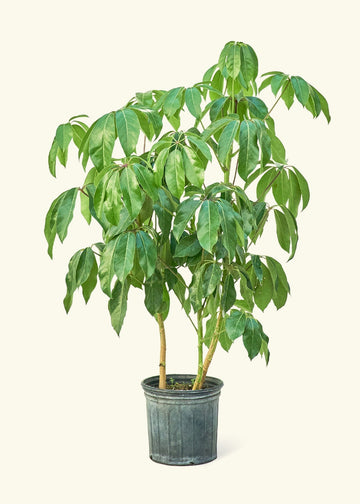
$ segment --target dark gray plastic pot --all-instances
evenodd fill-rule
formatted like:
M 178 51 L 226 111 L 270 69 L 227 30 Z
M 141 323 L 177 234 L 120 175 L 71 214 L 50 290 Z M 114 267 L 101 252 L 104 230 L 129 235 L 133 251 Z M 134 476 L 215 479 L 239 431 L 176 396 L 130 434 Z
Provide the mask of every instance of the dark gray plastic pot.
M 191 465 L 207 463 L 217 458 L 217 443 L 218 407 L 220 392 L 224 382 L 216 378 L 207 377 L 205 383 L 205 389 L 193 391 L 173 390 L 166 389 L 162 390 L 158 388 L 158 375 L 146 379 L 141 383 L 146 397 L 149 444 L 149 455 L 153 461 L 169 465 Z M 174 375 L 167 375 L 168 384 L 173 380 L 177 382 L 184 382 L 189 383 L 196 377 L 192 375 Z

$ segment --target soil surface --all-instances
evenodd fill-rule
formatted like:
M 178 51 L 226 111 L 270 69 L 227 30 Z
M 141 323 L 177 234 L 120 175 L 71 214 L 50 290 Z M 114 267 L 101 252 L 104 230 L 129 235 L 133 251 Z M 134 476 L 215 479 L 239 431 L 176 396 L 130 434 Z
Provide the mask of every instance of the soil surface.
M 166 384 L 166 388 L 169 390 L 192 390 L 192 383 L 187 383 L 176 382 L 172 383 L 168 383 Z

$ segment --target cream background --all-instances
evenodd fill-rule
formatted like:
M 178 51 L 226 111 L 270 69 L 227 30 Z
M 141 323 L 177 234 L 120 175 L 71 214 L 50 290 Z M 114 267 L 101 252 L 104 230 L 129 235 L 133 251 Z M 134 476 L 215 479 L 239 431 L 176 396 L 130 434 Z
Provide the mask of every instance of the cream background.
M 359 76 L 356 2 L 273 1 L 245 2 L 232 1 L 132 2 L 57 1 L 12 2 L 2 7 L 1 20 L 1 243 L 0 460 L 0 501 L 5 504 L 60 504 L 138 502 L 229 502 L 285 504 L 359 503 L 359 330 L 356 317 L 359 303 L 358 226 L 359 163 L 358 158 Z M 271 342 L 271 360 L 268 369 L 260 358 L 250 363 L 239 340 L 228 354 L 219 350 L 210 373 L 225 380 L 220 406 L 218 459 L 211 464 L 184 469 L 157 465 L 148 460 L 145 406 L 140 380 L 157 372 L 158 339 L 156 327 L 144 308 L 141 294 L 133 293 L 120 340 L 110 327 L 105 298 L 98 289 L 86 308 L 78 295 L 69 316 L 63 311 L 64 277 L 69 256 L 78 248 L 98 239 L 78 217 L 72 224 L 64 246 L 55 245 L 54 262 L 47 257 L 43 228 L 44 216 L 52 200 L 62 190 L 80 184 L 83 174 L 74 156 L 68 170 L 59 169 L 57 181 L 47 172 L 47 154 L 57 125 L 75 114 L 87 113 L 93 121 L 102 114 L 122 106 L 135 91 L 193 84 L 215 60 L 226 41 L 235 39 L 250 43 L 258 54 L 261 72 L 278 69 L 305 77 L 327 97 L 333 117 L 329 127 L 323 117 L 316 121 L 298 105 L 288 113 L 281 104 L 276 113 L 278 133 L 287 148 L 289 158 L 309 180 L 312 198 L 308 210 L 299 218 L 300 240 L 297 256 L 286 266 L 293 296 L 280 312 L 271 311 L 260 317 Z M 168 322 L 168 372 L 191 372 L 195 366 L 195 336 L 174 301 L 174 311 Z M 283 257 L 278 248 L 265 251 Z

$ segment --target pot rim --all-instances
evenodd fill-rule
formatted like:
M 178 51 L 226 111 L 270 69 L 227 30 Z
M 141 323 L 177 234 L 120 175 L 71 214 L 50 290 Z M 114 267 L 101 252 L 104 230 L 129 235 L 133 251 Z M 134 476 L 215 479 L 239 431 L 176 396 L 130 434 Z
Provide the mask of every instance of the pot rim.
M 220 394 L 220 391 L 224 384 L 222 380 L 214 377 L 207 376 L 205 380 L 205 388 L 197 390 L 183 390 L 163 389 L 159 389 L 158 386 L 159 374 L 145 379 L 140 383 L 145 393 L 145 394 L 155 396 L 166 397 L 197 397 L 214 395 Z M 167 382 L 171 379 L 188 382 L 191 383 L 191 380 L 195 379 L 197 375 L 191 374 L 176 374 L 167 374 Z

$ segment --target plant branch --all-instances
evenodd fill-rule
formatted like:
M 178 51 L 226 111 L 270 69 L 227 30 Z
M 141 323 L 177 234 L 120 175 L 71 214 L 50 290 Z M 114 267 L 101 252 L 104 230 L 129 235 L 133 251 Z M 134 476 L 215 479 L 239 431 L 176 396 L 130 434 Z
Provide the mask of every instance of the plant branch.
M 207 374 L 208 369 L 210 365 L 214 354 L 216 349 L 220 334 L 220 326 L 222 317 L 222 313 L 221 309 L 220 309 L 215 328 L 208 351 L 204 360 L 201 379 L 196 378 L 194 383 L 193 390 L 197 390 L 202 388 Z
M 160 352 L 159 375 L 159 389 L 166 389 L 166 341 L 164 323 L 162 315 L 159 313 L 157 313 L 157 319 L 159 327 L 160 337 Z
M 289 79 L 283 89 L 277 100 L 276 100 L 274 104 L 268 112 L 264 118 L 265 121 L 270 115 L 273 110 L 280 100 L 284 93 L 290 83 L 290 79 Z

